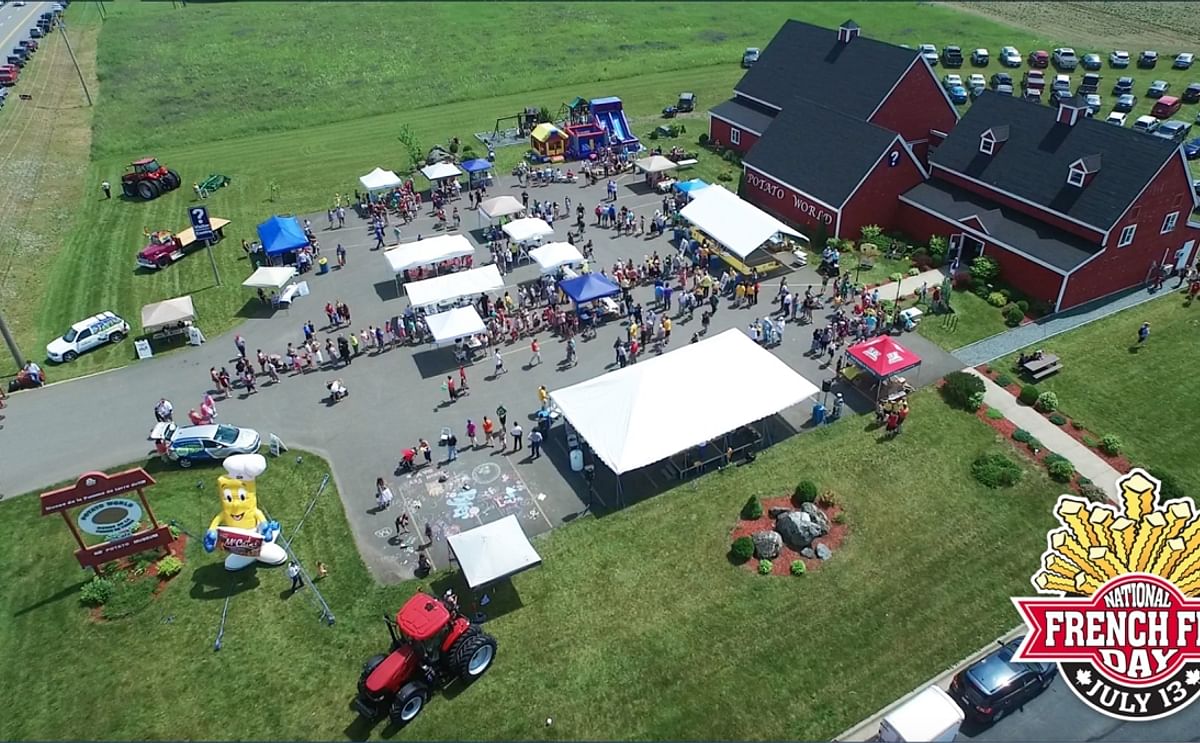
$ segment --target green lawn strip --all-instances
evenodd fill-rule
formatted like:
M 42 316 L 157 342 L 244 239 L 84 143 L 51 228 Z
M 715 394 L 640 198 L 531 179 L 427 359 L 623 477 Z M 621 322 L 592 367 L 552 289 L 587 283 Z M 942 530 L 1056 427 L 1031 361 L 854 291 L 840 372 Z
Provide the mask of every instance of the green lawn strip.
M 1007 329 L 999 308 L 994 307 L 985 300 L 968 291 L 954 291 L 951 296 L 951 305 L 954 310 L 953 314 L 931 314 L 925 306 L 926 312 L 918 326 L 918 332 L 923 336 L 933 341 L 946 350 L 954 350 L 1004 331 Z
M 777 445 L 749 466 L 705 477 L 615 514 L 565 527 L 534 541 L 545 564 L 513 580 L 523 606 L 488 623 L 501 645 L 497 664 L 486 678 L 456 698 L 437 697 L 409 734 L 428 739 L 629 738 L 828 738 L 897 697 L 1016 622 L 1008 596 L 1027 592 L 1057 490 L 1032 466 L 1017 488 L 988 492 L 969 477 L 969 461 L 1004 442 L 969 415 L 950 410 L 933 393 L 921 393 L 903 435 L 887 443 L 859 417 Z M 336 494 L 329 490 L 307 521 L 296 548 L 311 570 L 322 559 L 332 570 L 322 586 L 338 618 L 334 628 L 322 627 L 306 595 L 280 600 L 287 581 L 280 570 L 258 570 L 259 587 L 233 598 L 222 652 L 210 649 L 221 609 L 220 588 L 237 579 L 193 542 L 185 570 L 156 602 L 130 619 L 96 625 L 77 604 L 77 587 L 87 576 L 74 566 L 69 535 L 58 519 L 38 518 L 32 498 L 5 500 L 0 510 L 14 537 L 0 545 L 0 559 L 10 568 L 0 601 L 5 617 L 0 646 L 7 659 L 0 684 L 40 703 L 14 706 L 0 725 L 5 738 L 56 738 L 89 735 L 118 739 L 161 737 L 341 739 L 355 716 L 347 708 L 361 661 L 387 644 L 379 614 L 396 610 L 412 586 L 383 590 L 372 585 L 353 547 Z M 832 560 L 804 577 L 762 578 L 727 563 L 728 534 L 747 495 L 787 494 L 805 476 L 836 492 L 850 517 L 851 535 Z M 216 511 L 215 469 L 163 473 L 150 496 L 162 518 L 176 517 L 197 534 Z M 261 498 L 288 535 L 325 469 L 317 457 L 307 454 L 300 466 L 288 458 L 273 460 L 260 485 Z M 71 713 L 74 698 L 115 682 L 138 704 L 98 708 L 85 721 Z M 253 700 L 233 730 L 225 722 L 236 699 Z M 996 560 L 996 544 L 1013 559 Z
M 1196 468 L 1190 443 L 1200 438 L 1200 395 L 1196 394 L 1192 379 L 1196 361 L 1195 339 L 1200 326 L 1200 307 L 1186 306 L 1186 299 L 1177 294 L 1114 315 L 1036 344 L 1024 351 L 1039 349 L 1059 356 L 1065 368 L 1036 385 L 1039 390 L 1056 392 L 1063 413 L 1082 422 L 1098 439 L 1106 434 L 1118 434 L 1125 446 L 1124 452 L 1135 464 L 1162 468 L 1177 477 L 1190 492 L 1200 492 L 1200 469 Z M 1136 333 L 1142 322 L 1151 322 L 1151 336 L 1145 348 L 1136 349 Z M 993 367 L 1007 371 L 1015 364 L 1018 353 L 993 363 Z

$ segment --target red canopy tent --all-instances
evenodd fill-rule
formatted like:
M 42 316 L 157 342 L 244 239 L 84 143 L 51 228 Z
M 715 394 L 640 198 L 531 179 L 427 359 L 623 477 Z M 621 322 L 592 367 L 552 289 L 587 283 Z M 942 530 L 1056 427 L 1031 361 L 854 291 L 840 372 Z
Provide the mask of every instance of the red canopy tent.
M 881 336 L 850 346 L 847 350 L 847 357 L 854 365 L 868 373 L 877 380 L 876 389 L 877 401 L 884 382 L 906 371 L 919 367 L 921 363 L 921 358 L 888 336 Z M 903 391 L 896 394 L 902 395 Z

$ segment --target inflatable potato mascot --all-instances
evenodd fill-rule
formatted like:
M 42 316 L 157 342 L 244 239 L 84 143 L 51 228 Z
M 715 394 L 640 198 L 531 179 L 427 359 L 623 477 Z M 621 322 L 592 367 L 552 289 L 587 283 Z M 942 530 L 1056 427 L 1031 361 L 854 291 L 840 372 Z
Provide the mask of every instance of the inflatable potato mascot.
M 218 547 L 229 553 L 225 560 L 225 568 L 230 571 L 240 570 L 257 561 L 269 565 L 283 564 L 287 559 L 287 553 L 276 541 L 280 531 L 278 522 L 268 521 L 257 504 L 255 479 L 265 471 L 267 463 L 261 454 L 239 454 L 226 458 L 223 464 L 229 476 L 218 477 L 218 489 L 222 510 L 212 521 L 204 537 L 204 549 L 210 553 Z

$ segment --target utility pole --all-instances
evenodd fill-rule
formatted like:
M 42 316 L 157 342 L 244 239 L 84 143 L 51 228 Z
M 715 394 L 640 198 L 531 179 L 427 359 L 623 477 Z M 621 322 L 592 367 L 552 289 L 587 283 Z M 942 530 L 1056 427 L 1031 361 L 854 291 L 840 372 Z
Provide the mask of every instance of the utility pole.
M 20 369 L 24 364 L 24 357 L 11 334 L 4 319 L 3 313 L 0 311 L 0 335 L 2 335 L 7 346 L 14 359 L 17 369 Z
M 76 70 L 89 106 L 93 106 L 93 101 L 89 91 L 85 80 L 69 41 L 66 31 L 65 23 L 60 18 L 59 25 L 60 32 L 63 38 L 74 66 Z
M 221 281 L 212 247 L 213 243 L 213 239 L 205 240 L 206 247 L 206 251 L 209 257 L 215 281 L 217 287 L 221 287 Z

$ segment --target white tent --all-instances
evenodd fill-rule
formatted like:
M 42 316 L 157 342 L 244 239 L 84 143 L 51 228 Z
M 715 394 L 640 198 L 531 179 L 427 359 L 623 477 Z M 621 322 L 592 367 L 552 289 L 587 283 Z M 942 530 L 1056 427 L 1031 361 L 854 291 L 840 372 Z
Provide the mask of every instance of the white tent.
M 436 344 L 441 344 L 477 334 L 486 332 L 486 326 L 473 306 L 453 308 L 448 311 L 425 316 L 425 321 L 433 337 Z
M 678 168 L 677 163 L 661 155 L 653 155 L 646 158 L 640 159 L 635 162 L 635 166 L 643 173 L 659 173 Z
M 431 266 L 446 260 L 473 255 L 474 247 L 466 237 L 460 234 L 446 234 L 401 245 L 383 252 L 394 275 L 398 275 L 405 270 L 425 266 Z
M 490 220 L 502 216 L 508 216 L 520 213 L 526 209 L 520 200 L 512 196 L 503 195 L 484 200 L 480 203 L 479 208 L 480 212 Z
M 707 234 L 739 258 L 744 258 L 780 233 L 797 237 L 802 236 L 798 232 L 719 185 L 711 185 L 695 193 L 692 200 L 679 214 L 689 222 Z
M 552 400 L 600 459 L 618 475 L 658 461 L 800 403 L 819 391 L 817 387 L 735 328 L 705 340 L 550 393 Z M 751 385 L 742 393 L 712 395 L 714 379 Z
M 196 317 L 192 299 L 190 295 L 145 305 L 142 309 L 141 316 L 143 330 L 147 332 L 169 325 L 185 321 L 191 321 Z
M 280 267 L 266 266 L 257 269 L 242 285 L 251 288 L 280 289 L 296 275 L 296 271 L 293 267 L 287 266 Z
M 515 515 L 509 515 L 501 519 L 447 537 L 450 547 L 461 568 L 469 587 L 473 589 L 510 576 L 541 564 L 541 558 L 529 541 Z
M 490 264 L 466 271 L 461 271 L 414 282 L 407 284 L 405 290 L 413 307 L 426 307 L 468 296 L 500 290 L 505 285 L 496 265 Z
M 457 177 L 462 175 L 462 171 L 452 163 L 444 162 L 440 162 L 425 166 L 421 170 L 422 174 L 430 181 L 437 181 L 443 179 Z
M 575 246 L 565 242 L 553 242 L 532 250 L 528 253 L 539 265 L 543 273 L 550 273 L 563 266 L 574 265 L 581 265 L 584 261 L 584 257 Z
M 504 225 L 503 230 L 514 242 L 524 243 L 541 239 L 553 235 L 553 230 L 545 220 L 535 218 L 521 218 L 512 221 Z
M 402 185 L 402 180 L 396 173 L 377 167 L 369 173 L 360 177 L 359 182 L 366 191 L 370 192 L 388 189 L 392 188 L 396 188 Z

